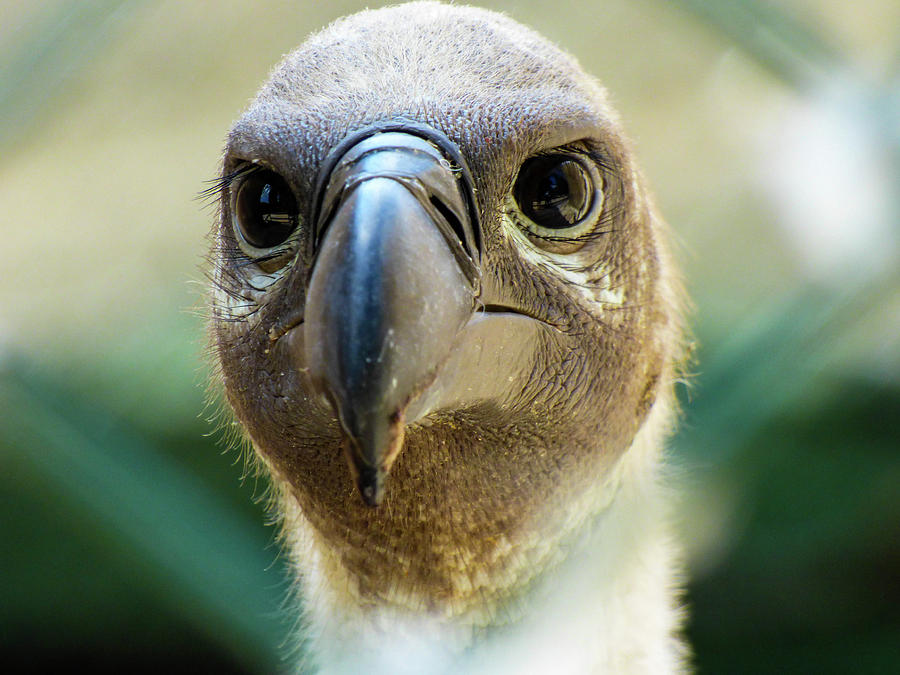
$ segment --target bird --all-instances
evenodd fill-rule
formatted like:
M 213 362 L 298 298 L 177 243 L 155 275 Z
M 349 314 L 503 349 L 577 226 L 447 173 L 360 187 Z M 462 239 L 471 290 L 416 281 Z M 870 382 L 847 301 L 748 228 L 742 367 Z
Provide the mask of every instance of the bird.
M 220 211 L 211 235 L 209 331 L 217 382 L 262 471 L 270 477 L 280 536 L 297 588 L 301 673 L 671 673 L 689 669 L 683 626 L 681 553 L 671 525 L 666 443 L 679 418 L 674 390 L 686 362 L 685 295 L 664 224 L 608 92 L 565 51 L 502 13 L 427 0 L 361 12 L 332 22 L 283 58 L 227 134 L 220 175 L 211 189 Z

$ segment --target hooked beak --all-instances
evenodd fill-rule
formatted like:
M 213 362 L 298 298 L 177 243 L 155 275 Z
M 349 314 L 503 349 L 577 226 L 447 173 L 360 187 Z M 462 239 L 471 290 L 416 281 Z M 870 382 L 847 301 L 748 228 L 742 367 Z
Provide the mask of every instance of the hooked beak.
M 368 136 L 346 150 L 319 184 L 324 184 L 318 211 L 315 259 L 306 297 L 304 333 L 305 360 L 314 387 L 332 403 L 341 425 L 347 457 L 362 499 L 371 506 L 381 503 L 387 475 L 403 445 L 407 406 L 429 386 L 450 354 L 456 336 L 472 316 L 479 287 L 477 260 L 477 226 L 470 185 L 447 159 L 449 143 L 452 157 L 459 157 L 449 140 L 434 131 L 435 142 L 410 133 L 388 131 Z

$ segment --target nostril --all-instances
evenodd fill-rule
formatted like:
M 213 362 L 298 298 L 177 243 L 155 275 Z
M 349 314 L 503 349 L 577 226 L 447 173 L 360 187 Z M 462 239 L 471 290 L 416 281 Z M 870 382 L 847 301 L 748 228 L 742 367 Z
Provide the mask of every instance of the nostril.
M 465 230 L 462 223 L 455 213 L 436 195 L 431 195 L 429 201 L 448 223 L 460 242 L 464 248 L 468 248 Z M 474 251 L 466 251 L 472 259 L 477 259 Z

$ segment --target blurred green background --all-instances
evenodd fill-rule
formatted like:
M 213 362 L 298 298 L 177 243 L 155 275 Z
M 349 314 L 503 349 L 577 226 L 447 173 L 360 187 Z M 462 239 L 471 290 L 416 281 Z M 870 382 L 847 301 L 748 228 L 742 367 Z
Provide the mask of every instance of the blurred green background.
M 51 672 L 77 664 L 101 672 L 198 671 L 264 673 L 282 670 L 292 618 L 282 604 L 289 585 L 263 510 L 264 481 L 244 474 L 243 462 L 214 418 L 220 405 L 205 403 L 202 259 L 213 214 L 194 198 L 216 172 L 224 135 L 273 65 L 307 35 L 336 17 L 381 2 L 120 2 L 92 1 L 0 2 L 0 560 L 0 648 L 9 672 Z M 672 456 L 681 493 L 678 524 L 687 545 L 689 633 L 700 673 L 888 673 L 900 669 L 900 110 L 900 3 L 893 1 L 609 0 L 587 3 L 481 3 L 531 25 L 570 51 L 608 86 L 632 136 L 663 213 L 673 225 L 695 310 L 698 360 Z

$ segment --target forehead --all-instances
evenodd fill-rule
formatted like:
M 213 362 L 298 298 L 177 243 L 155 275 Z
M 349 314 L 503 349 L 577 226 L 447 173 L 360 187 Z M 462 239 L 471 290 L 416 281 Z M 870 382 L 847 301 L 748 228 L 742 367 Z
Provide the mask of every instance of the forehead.
M 297 96 L 339 95 L 346 90 L 386 89 L 392 92 L 423 91 L 457 97 L 477 92 L 480 87 L 510 90 L 540 85 L 557 90 L 576 89 L 579 68 L 572 58 L 533 31 L 501 15 L 472 8 L 412 3 L 375 12 L 363 12 L 338 21 L 312 37 L 288 56 L 274 72 L 269 84 L 274 88 L 296 85 L 299 78 L 306 86 L 306 92 L 295 91 Z
M 376 122 L 404 117 L 427 123 L 446 133 L 470 159 L 484 159 L 484 153 L 505 153 L 512 147 L 525 154 L 593 135 L 594 130 L 608 123 L 603 90 L 582 72 L 573 59 L 530 30 L 506 18 L 475 9 L 416 3 L 384 11 L 363 13 L 335 23 L 290 53 L 272 74 L 229 137 L 229 151 L 246 159 L 266 155 L 271 159 L 315 164 L 350 131 Z

